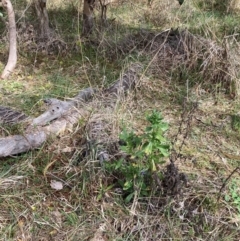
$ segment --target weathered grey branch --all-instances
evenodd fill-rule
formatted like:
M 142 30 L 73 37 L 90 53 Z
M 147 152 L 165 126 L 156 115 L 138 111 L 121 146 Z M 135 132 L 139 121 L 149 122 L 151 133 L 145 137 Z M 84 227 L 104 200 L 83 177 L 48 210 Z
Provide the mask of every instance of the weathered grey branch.
M 41 115 L 33 120 L 32 125 L 39 125 L 43 126 L 53 120 L 63 116 L 71 109 L 74 108 L 79 108 L 83 102 L 90 100 L 94 93 L 94 90 L 91 88 L 86 88 L 88 89 L 81 90 L 77 96 L 70 101 L 63 101 L 56 99 L 49 99 L 45 100 L 45 102 L 49 107 L 49 109 Z
M 84 108 L 84 102 L 89 101 L 96 91 L 91 88 L 87 88 L 87 89 L 80 91 L 78 95 L 74 98 L 68 101 L 63 101 L 55 99 L 49 99 L 45 100 L 46 104 L 49 106 L 48 110 L 38 117 L 34 119 L 28 119 L 29 124 L 24 134 L 22 135 L 17 135 L 9 136 L 5 138 L 0 138 L 0 157 L 4 157 L 21 153 L 40 147 L 47 139 L 48 135 L 58 135 L 63 132 L 67 129 L 72 129 L 74 124 L 76 124 L 80 118 L 84 118 L 89 115 L 89 111 Z M 111 87 L 101 93 L 106 94 L 114 94 L 113 98 L 126 91 L 134 87 L 137 82 L 139 81 L 139 77 L 142 71 L 142 66 L 139 64 L 132 64 L 127 70 Z M 1 123 L 1 117 L 0 120 Z
M 11 124 L 18 123 L 22 121 L 27 119 L 28 118 L 25 114 L 18 111 L 12 109 L 8 107 L 2 106 L 0 106 L 0 125 L 1 123 L 6 124 Z
M 38 148 L 40 146 L 46 141 L 49 135 L 59 135 L 67 129 L 71 129 L 76 122 L 78 121 L 81 116 L 86 115 L 87 112 L 80 112 L 76 110 L 73 112 L 67 112 L 65 117 L 59 119 L 44 127 L 40 126 L 36 127 L 31 125 L 27 128 L 25 135 L 15 135 L 4 138 L 0 138 L 0 157 L 4 157 L 21 153 Z
M 28 150 L 36 148 L 40 146 L 46 139 L 46 134 L 44 131 L 40 131 L 38 132 L 31 133 L 29 134 L 24 135 L 26 136 L 20 135 L 10 136 L 6 138 L 1 138 L 0 141 L 0 151 L 2 157 L 16 154 L 28 151 Z

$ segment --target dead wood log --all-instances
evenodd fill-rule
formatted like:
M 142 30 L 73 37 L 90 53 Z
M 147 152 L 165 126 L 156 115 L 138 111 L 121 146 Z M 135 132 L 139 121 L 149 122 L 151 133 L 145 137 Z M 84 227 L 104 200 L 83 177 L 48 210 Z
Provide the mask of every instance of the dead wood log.
M 79 92 L 79 93 L 73 100 L 67 101 L 63 101 L 56 99 L 53 98 L 44 100 L 44 101 L 49 107 L 49 109 L 37 118 L 33 119 L 32 124 L 32 125 L 37 126 L 43 126 L 55 119 L 59 118 L 66 115 L 71 109 L 81 107 L 83 103 L 84 102 L 88 101 L 93 95 L 95 91 L 95 90 L 91 88 L 87 88 Z
M 18 123 L 22 121 L 27 119 L 28 118 L 24 113 L 14 110 L 11 108 L 3 106 L 0 106 L 0 125 L 1 123 L 6 124 L 11 124 Z
M 46 141 L 48 136 L 53 135 L 58 135 L 63 132 L 67 129 L 71 129 L 73 124 L 75 124 L 79 119 L 81 115 L 81 113 L 77 111 L 75 111 L 70 114 L 71 113 L 65 113 L 70 115 L 63 117 L 44 127 L 40 126 L 35 127 L 30 125 L 27 129 L 25 134 L 23 135 L 17 135 L 9 136 L 5 138 L 0 138 L 0 157 L 12 156 L 13 155 L 21 153 L 38 148 L 39 147 Z
M 91 98 L 97 91 L 91 88 L 87 88 L 79 92 L 79 93 L 76 97 L 69 101 L 63 101 L 55 99 L 49 99 L 45 101 L 48 106 L 48 110 L 38 117 L 34 119 L 28 119 L 29 124 L 26 129 L 25 133 L 22 135 L 17 135 L 9 136 L 5 138 L 0 138 L 0 157 L 4 157 L 13 155 L 21 153 L 38 148 L 46 141 L 48 136 L 53 135 L 58 135 L 66 130 L 73 130 L 73 125 L 77 123 L 80 118 L 86 118 L 90 112 L 85 108 L 85 103 L 91 99 Z M 104 96 L 105 94 L 112 95 L 112 98 L 116 97 L 130 89 L 132 89 L 137 83 L 142 72 L 142 65 L 138 63 L 130 66 L 111 87 L 101 92 Z M 4 120 L 4 116 L 0 120 Z

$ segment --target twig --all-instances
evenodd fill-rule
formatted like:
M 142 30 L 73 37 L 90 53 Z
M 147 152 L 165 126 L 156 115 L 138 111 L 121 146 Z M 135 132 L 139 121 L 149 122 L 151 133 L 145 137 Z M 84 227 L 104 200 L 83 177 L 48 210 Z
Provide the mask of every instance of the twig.
M 184 98 L 183 106 L 183 110 L 181 116 L 181 121 L 178 130 L 177 134 L 176 134 L 174 139 L 172 142 L 172 146 L 176 142 L 179 135 L 182 134 L 183 134 L 183 139 L 178 151 L 178 154 L 174 148 L 173 147 L 172 153 L 173 153 L 170 159 L 171 159 L 172 163 L 173 161 L 181 156 L 181 152 L 189 133 L 191 128 L 191 124 L 193 117 L 193 115 L 198 106 L 198 104 L 197 103 L 193 103 L 191 104 L 191 108 L 187 113 L 187 106 L 186 108 L 187 102 L 186 98 L 185 100 Z M 186 133 L 183 133 L 183 124 L 186 123 L 186 127 L 184 131 Z M 185 116 L 187 116 L 187 119 L 184 119 Z M 175 155 L 175 158 L 172 156 Z
M 239 170 L 240 170 L 240 167 L 236 167 L 230 174 L 224 182 L 221 187 L 219 191 L 217 202 L 219 202 L 220 196 L 222 192 L 222 191 L 225 187 L 227 183 L 233 175 L 233 174 Z

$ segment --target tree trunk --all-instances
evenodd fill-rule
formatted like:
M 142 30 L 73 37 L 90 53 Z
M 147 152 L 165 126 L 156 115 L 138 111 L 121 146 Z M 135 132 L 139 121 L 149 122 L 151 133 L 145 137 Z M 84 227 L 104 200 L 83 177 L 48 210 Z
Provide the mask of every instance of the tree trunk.
M 106 21 L 107 6 L 107 5 L 104 0 L 99 0 L 99 1 L 101 8 L 101 19 L 103 23 Z
M 16 31 L 15 14 L 10 0 L 2 0 L 2 4 L 3 6 L 7 11 L 8 15 L 8 19 L 9 23 L 8 22 L 9 34 L 9 54 L 8 61 L 1 76 L 2 79 L 6 79 L 14 69 L 16 65 L 17 61 L 17 44 Z
M 40 37 L 43 38 L 48 39 L 50 37 L 51 31 L 49 25 L 49 20 L 47 11 L 46 6 L 47 0 L 35 0 L 34 3 L 37 15 L 39 19 L 40 23 Z
M 83 19 L 82 30 L 82 34 L 83 36 L 87 36 L 92 32 L 93 26 L 93 12 L 95 0 L 84 0 L 83 11 Z

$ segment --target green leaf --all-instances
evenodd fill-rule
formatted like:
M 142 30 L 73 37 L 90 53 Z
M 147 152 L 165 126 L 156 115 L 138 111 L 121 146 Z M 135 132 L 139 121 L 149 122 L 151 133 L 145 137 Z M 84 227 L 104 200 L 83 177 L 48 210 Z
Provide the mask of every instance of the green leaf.
M 151 142 L 149 142 L 145 148 L 144 151 L 146 155 L 150 155 L 152 153 L 153 147 L 153 143 Z
M 239 205 L 240 204 L 240 200 L 234 200 L 233 203 Z
M 161 153 L 164 157 L 168 157 L 169 156 L 169 152 L 167 148 L 163 147 L 159 147 L 158 149 L 159 149 Z
M 157 133 L 155 137 L 156 139 L 163 143 L 167 141 L 166 140 L 162 135 L 162 133 Z
M 123 161 L 123 158 L 121 158 L 117 163 L 115 167 L 115 170 L 119 169 L 122 165 Z
M 156 166 L 154 160 L 152 158 L 152 172 L 156 172 L 157 168 L 156 170 Z
M 116 185 L 113 184 L 108 186 L 107 186 L 105 190 L 106 191 L 110 190 Z
M 131 201 L 134 195 L 134 191 L 133 193 L 131 193 L 125 198 L 125 202 L 128 203 Z
M 125 191 L 129 189 L 133 186 L 132 181 L 126 181 L 124 184 L 123 190 L 125 190 Z
M 126 146 L 120 146 L 120 149 L 125 152 L 129 152 L 128 151 L 129 148 Z
M 162 122 L 162 123 L 159 124 L 159 126 L 163 132 L 167 131 L 168 129 L 169 128 L 167 123 Z
M 238 197 L 239 196 L 237 192 L 234 190 L 232 193 L 232 198 L 234 198 L 234 199 Z
M 230 197 L 229 195 L 225 195 L 225 201 L 229 202 L 231 198 Z
M 153 127 L 152 129 L 152 126 L 147 126 L 145 130 L 147 131 L 145 132 L 149 132 L 152 131 Z

